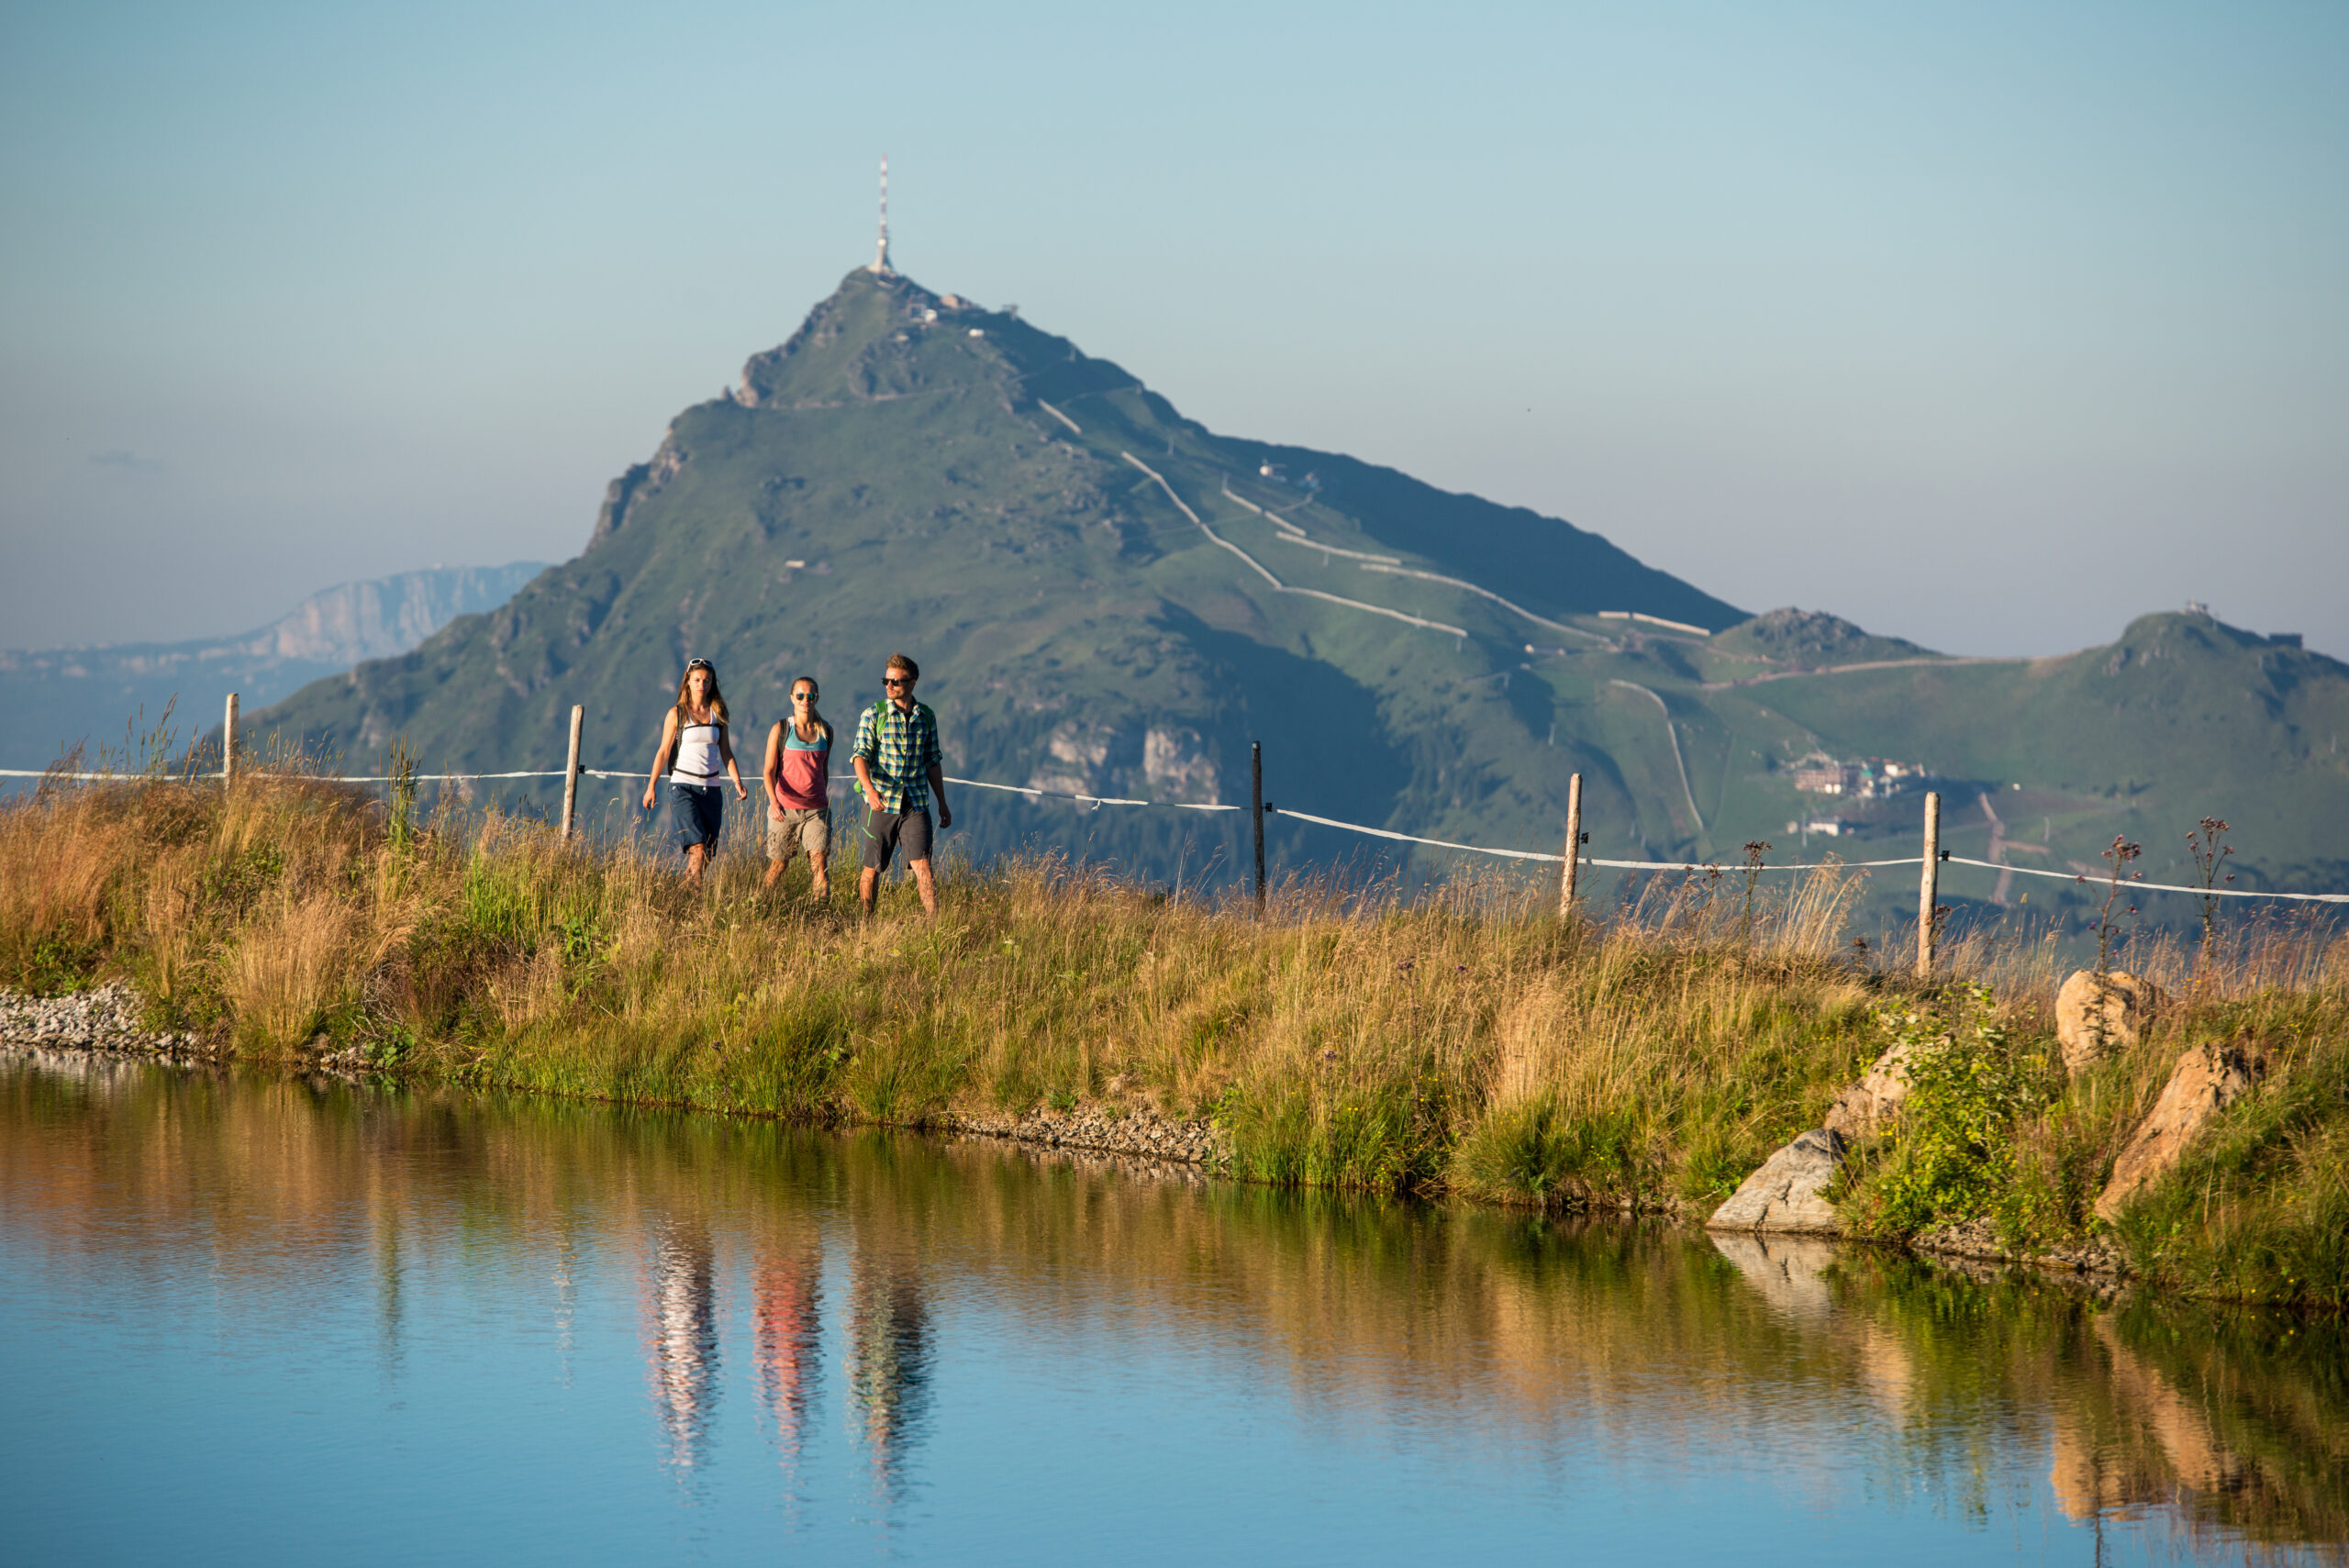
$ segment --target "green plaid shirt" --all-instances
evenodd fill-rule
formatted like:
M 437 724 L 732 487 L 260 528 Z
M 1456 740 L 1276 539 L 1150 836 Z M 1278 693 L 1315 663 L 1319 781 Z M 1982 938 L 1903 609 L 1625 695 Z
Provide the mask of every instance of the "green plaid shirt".
M 871 781 L 887 814 L 908 814 L 930 807 L 929 768 L 943 764 L 934 714 L 927 705 L 916 702 L 910 713 L 901 711 L 885 695 L 860 715 L 852 755 L 866 762 Z

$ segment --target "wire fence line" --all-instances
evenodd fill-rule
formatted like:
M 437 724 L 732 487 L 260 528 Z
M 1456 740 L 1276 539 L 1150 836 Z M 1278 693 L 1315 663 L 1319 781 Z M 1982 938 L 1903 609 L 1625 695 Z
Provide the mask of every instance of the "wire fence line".
M 1266 804 L 1263 812 L 1364 837 L 1528 862 L 1564 865 L 1564 854 L 1469 844 L 1364 825 Z M 945 782 L 958 786 L 1012 794 L 1037 800 L 1062 800 L 1095 807 L 1139 807 L 1212 813 L 1246 813 L 1250 807 L 1241 805 L 1155 801 L 1141 798 L 1097 796 L 1080 793 L 947 776 Z M 2300 893 L 2162 884 L 2123 879 L 2119 885 L 2130 893 L 2154 892 L 2199 896 L 2254 898 L 2349 906 L 2349 893 Z M 330 783 L 366 784 L 562 779 L 566 773 L 561 769 L 463 773 L 417 773 L 403 775 L 302 775 Z M 1600 869 L 1709 873 L 1748 869 L 1742 862 L 1633 860 L 1580 856 L 1577 864 Z M 1826 870 L 1855 870 L 1924 865 L 1926 857 L 1920 855 L 1863 861 L 1836 860 L 1759 864 L 1749 869 L 1770 873 Z M 1943 851 L 1939 862 L 2094 886 L 2103 880 L 2094 875 L 2010 865 Z M 128 783 L 157 775 L 131 773 L 0 769 L 0 776 L 53 781 Z M 581 768 L 577 776 L 610 781 L 649 780 L 649 773 Z M 217 773 L 162 775 L 188 780 L 220 777 Z M 855 787 L 851 780 L 833 780 L 830 788 L 843 792 Z

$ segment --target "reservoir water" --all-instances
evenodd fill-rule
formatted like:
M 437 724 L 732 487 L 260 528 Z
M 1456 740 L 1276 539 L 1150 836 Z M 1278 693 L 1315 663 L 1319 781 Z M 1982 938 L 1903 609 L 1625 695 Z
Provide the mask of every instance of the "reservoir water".
M 1265 1190 L 915 1135 L 825 1133 L 756 1121 L 0 1054 L 0 1536 L 6 1562 L 1364 1562 L 1454 1560 L 1932 1563 L 2329 1560 L 2349 1555 L 2349 1352 L 2340 1325 L 2227 1309 L 2094 1300 L 2059 1287 L 1966 1275 L 1865 1251 L 1718 1240 L 1684 1230 Z

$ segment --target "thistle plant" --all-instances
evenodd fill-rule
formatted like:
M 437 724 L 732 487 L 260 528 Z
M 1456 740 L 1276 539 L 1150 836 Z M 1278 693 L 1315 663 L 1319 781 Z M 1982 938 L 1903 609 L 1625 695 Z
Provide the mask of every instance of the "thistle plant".
M 394 851 L 404 851 L 412 846 L 415 838 L 414 807 L 417 793 L 416 757 L 404 737 L 394 740 L 389 766 L 390 786 L 389 840 Z
M 1764 867 L 1764 858 L 1774 846 L 1763 841 L 1746 841 L 1742 847 L 1744 857 L 1744 892 L 1740 930 L 1742 945 L 1751 946 L 1754 897 L 1759 877 Z
M 2221 862 L 2232 853 L 2232 846 L 2221 842 L 2230 827 L 2223 818 L 2206 817 L 2199 820 L 2199 831 L 2188 834 L 2187 844 L 2202 891 L 2199 896 L 2203 924 L 2203 939 L 2197 968 L 2198 983 L 2211 975 L 2217 960 L 2219 908 L 2219 886 L 2235 880 L 2232 872 L 2221 873 Z
M 2121 929 L 2113 921 L 2113 910 L 2127 884 L 2143 880 L 2143 873 L 2126 873 L 2126 867 L 2142 855 L 2142 845 L 2127 840 L 2124 835 L 2116 835 L 2111 846 L 2101 853 L 2110 863 L 2106 892 L 2096 924 L 2099 944 L 2095 973 L 2100 986 L 2110 969 L 2110 951 L 2114 937 Z M 2128 905 L 2124 913 L 2132 917 L 2139 913 L 2134 902 Z M 2076 880 L 2084 884 L 2088 880 L 2084 874 Z

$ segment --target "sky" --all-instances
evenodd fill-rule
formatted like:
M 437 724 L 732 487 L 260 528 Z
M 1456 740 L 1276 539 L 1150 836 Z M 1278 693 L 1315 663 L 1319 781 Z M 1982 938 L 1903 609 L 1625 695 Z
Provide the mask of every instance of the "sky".
M 893 259 L 920 284 L 1003 306 L 1116 361 L 1219 432 L 1332 449 L 1569 520 L 1747 609 L 1799 604 L 1956 653 L 2049 653 L 2111 640 L 2135 615 L 2203 599 L 2223 619 L 2349 657 L 2349 8 L 2320 5 L 1627 6 L 739 6 L 0 4 L 0 647 L 179 639 L 257 627 L 326 584 L 430 565 L 568 559 L 584 547 L 606 484 L 872 255 L 876 159 L 892 158 Z

